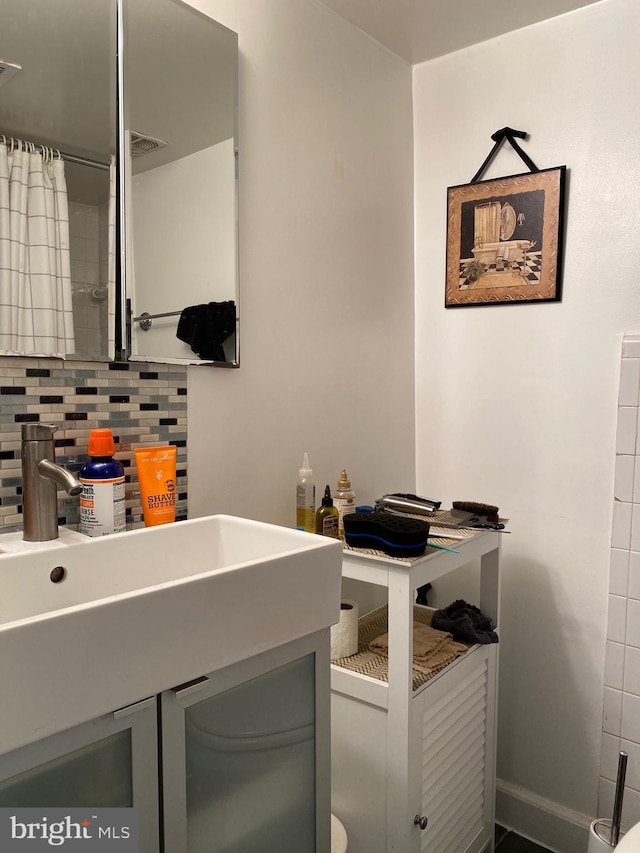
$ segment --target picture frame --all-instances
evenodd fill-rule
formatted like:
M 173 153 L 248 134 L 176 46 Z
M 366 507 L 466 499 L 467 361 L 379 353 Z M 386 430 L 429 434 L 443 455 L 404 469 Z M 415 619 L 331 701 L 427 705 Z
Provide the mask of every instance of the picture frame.
M 450 187 L 447 191 L 448 221 L 445 308 L 486 305 L 559 301 L 561 297 L 561 275 L 564 229 L 564 209 L 566 165 L 549 169 Z

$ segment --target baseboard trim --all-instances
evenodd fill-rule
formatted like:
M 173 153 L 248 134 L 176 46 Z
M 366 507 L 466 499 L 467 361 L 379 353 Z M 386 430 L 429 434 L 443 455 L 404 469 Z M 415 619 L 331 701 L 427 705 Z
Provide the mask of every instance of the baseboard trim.
M 497 780 L 496 819 L 499 824 L 557 853 L 585 853 L 587 848 L 591 819 L 583 814 L 564 807 L 524 788 L 502 780 Z

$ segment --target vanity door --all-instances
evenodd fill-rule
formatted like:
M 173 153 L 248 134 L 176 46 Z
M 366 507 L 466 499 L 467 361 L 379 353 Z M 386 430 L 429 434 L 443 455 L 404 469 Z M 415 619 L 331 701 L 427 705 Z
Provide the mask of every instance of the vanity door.
M 15 808 L 137 808 L 140 831 L 140 853 L 158 853 L 159 847 L 157 733 L 157 706 L 155 696 L 0 756 L 0 807 Z
M 329 849 L 328 837 L 330 813 L 329 756 L 328 708 L 324 708 L 326 689 L 318 690 L 317 653 L 313 651 L 299 656 L 288 647 L 249 660 L 162 694 L 162 749 L 165 847 L 176 853 L 313 853 Z M 322 664 L 321 681 L 326 678 Z

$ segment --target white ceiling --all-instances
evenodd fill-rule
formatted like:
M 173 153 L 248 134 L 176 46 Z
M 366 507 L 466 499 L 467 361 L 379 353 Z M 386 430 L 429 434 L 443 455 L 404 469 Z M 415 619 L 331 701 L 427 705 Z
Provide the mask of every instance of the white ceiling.
M 566 13 L 602 0 L 505 0 L 321 0 L 324 4 L 412 65 L 455 51 L 517 29 Z

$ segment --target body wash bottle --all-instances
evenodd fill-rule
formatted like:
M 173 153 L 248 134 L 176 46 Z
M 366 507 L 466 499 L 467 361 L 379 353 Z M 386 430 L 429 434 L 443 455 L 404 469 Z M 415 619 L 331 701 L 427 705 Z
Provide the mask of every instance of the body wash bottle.
M 317 511 L 316 515 L 315 528 L 316 533 L 334 538 L 338 538 L 338 511 L 333 504 L 329 485 L 326 485 L 321 507 Z
M 297 529 L 312 533 L 315 532 L 315 486 L 313 482 L 313 471 L 309 466 L 308 455 L 305 451 L 304 455 L 302 468 L 300 468 L 296 490 L 296 525 Z
M 86 535 L 94 537 L 125 531 L 125 480 L 124 469 L 121 463 L 113 458 L 115 447 L 113 435 L 110 429 L 93 429 L 90 434 L 88 445 L 89 460 L 80 471 L 79 479 L 83 487 L 80 499 L 80 531 Z

